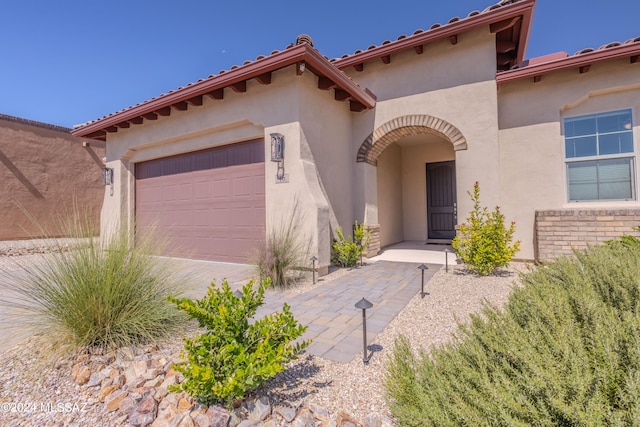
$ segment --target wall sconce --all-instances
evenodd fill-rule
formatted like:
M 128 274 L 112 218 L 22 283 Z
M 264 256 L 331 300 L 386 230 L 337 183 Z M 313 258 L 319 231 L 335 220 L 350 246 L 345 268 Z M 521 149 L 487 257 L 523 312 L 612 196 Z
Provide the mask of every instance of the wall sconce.
M 113 183 L 113 168 L 106 167 L 102 167 L 102 181 L 103 185 L 112 185 Z
M 284 170 L 284 150 L 285 144 L 284 135 L 277 133 L 270 134 L 271 138 L 271 162 L 277 162 L 278 166 L 276 178 L 276 182 L 287 182 L 287 177 Z
M 110 195 L 113 196 L 114 188 L 113 190 L 114 176 L 114 172 L 113 168 L 106 167 L 102 167 L 102 181 L 103 185 L 107 186 L 108 184 L 110 187 Z

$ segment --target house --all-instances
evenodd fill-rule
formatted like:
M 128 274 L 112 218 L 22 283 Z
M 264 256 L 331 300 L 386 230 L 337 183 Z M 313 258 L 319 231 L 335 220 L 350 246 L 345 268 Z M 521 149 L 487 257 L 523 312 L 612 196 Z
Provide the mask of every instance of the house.
M 310 37 L 302 34 L 293 45 L 73 129 L 76 136 L 106 141 L 107 163 L 114 170 L 115 192 L 104 196 L 103 231 L 120 224 L 141 231 L 156 223 L 171 238 L 176 255 L 241 263 L 265 232 L 289 217 L 296 204 L 322 270 L 329 266 L 332 229 L 340 226 L 349 231 L 355 220 L 366 225 L 373 235 L 370 254 L 399 241 L 449 242 L 473 206 L 466 193 L 479 181 L 483 205 L 500 206 L 507 218 L 517 223 L 516 238 L 522 242 L 519 259 L 547 259 L 581 245 L 601 241 L 626 232 L 639 222 L 637 147 L 640 99 L 640 38 L 567 55 L 562 53 L 524 61 L 535 0 L 507 0 L 483 10 L 335 59 L 328 59 L 315 49 Z
M 8 115 L 0 114 L 0 240 L 28 239 L 45 236 L 58 237 L 67 234 L 64 217 L 73 212 L 75 204 L 79 213 L 88 216 L 82 220 L 90 221 L 97 234 L 99 228 L 99 217 L 104 191 L 101 178 L 101 169 L 105 152 L 105 143 L 101 141 L 86 142 L 71 135 L 71 129 Z

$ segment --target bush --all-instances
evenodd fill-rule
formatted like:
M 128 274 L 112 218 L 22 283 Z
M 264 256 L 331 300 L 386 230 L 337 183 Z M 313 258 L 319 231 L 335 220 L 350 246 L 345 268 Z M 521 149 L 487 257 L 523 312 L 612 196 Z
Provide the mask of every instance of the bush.
M 401 426 L 446 425 L 636 425 L 640 417 L 640 245 L 606 245 L 575 253 L 575 258 L 561 258 L 524 276 L 523 287 L 515 290 L 503 311 L 488 307 L 457 333 L 454 342 L 429 353 L 413 354 L 405 337 L 398 338 L 385 381 L 389 406 Z
M 513 222 L 506 229 L 504 216 L 498 207 L 490 213 L 486 207 L 480 208 L 480 190 L 479 183 L 475 182 L 473 193 L 469 193 L 474 206 L 467 219 L 467 223 L 460 225 L 458 234 L 452 241 L 452 246 L 463 263 L 477 275 L 488 275 L 493 273 L 497 268 L 506 266 L 512 259 L 519 249 L 520 241 L 511 244 L 515 230 L 515 223 Z
M 269 231 L 267 239 L 259 244 L 253 260 L 256 266 L 258 277 L 262 280 L 269 279 L 275 287 L 287 287 L 301 276 L 303 272 L 312 270 L 309 266 L 310 252 L 310 239 L 300 231 L 300 225 L 302 221 L 297 202 L 296 202 L 288 219 L 281 222 Z
M 269 283 L 268 279 L 259 284 L 257 291 L 253 291 L 253 280 L 244 286 L 240 297 L 236 297 L 225 280 L 219 289 L 213 282 L 204 298 L 195 301 L 184 298 L 170 300 L 208 331 L 189 339 L 185 339 L 185 349 L 182 355 L 185 361 L 173 367 L 185 377 L 182 383 L 173 388 L 177 390 L 182 389 L 202 403 L 209 404 L 216 402 L 225 403 L 229 408 L 237 400 L 243 397 L 247 391 L 254 389 L 270 378 L 284 370 L 284 364 L 294 359 L 311 341 L 293 342 L 305 332 L 308 327 L 300 325 L 294 318 L 286 302 L 281 312 L 269 315 L 250 324 L 249 320 L 256 314 L 257 308 L 264 304 L 264 292 Z
M 126 233 L 115 233 L 110 238 L 101 240 L 83 232 L 84 228 L 74 232 L 75 238 L 50 240 L 52 253 L 42 256 L 42 262 L 18 261 L 17 269 L 5 270 L 0 279 L 2 290 L 2 304 L 6 310 L 13 311 L 20 309 L 22 316 L 16 320 L 43 334 L 47 340 L 63 346 L 113 348 L 121 346 L 136 345 L 161 339 L 177 331 L 186 322 L 186 317 L 167 302 L 167 295 L 178 294 L 186 288 L 185 278 L 177 279 L 164 262 L 151 255 L 156 242 L 140 240 L 134 249 Z
M 363 224 L 358 224 L 356 221 L 353 231 L 353 238 L 345 238 L 341 227 L 337 228 L 335 231 L 336 236 L 333 241 L 332 247 L 333 251 L 332 258 L 332 262 L 337 265 L 344 267 L 352 267 L 356 265 L 369 244 L 369 232 L 365 229 Z

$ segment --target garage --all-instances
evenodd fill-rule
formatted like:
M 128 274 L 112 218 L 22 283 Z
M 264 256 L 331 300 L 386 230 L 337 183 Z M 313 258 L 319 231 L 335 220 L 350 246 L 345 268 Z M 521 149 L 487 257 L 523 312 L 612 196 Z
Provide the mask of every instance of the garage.
M 186 258 L 241 263 L 248 262 L 252 252 L 259 241 L 265 238 L 265 189 L 264 140 L 260 139 L 137 163 L 135 167 L 136 189 L 135 193 L 136 225 L 137 234 L 142 235 L 149 230 L 168 240 L 165 255 Z

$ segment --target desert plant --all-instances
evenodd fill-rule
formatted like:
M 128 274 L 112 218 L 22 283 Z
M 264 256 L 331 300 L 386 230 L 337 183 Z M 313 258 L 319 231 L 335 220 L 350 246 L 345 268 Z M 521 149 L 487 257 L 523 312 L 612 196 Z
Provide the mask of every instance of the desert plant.
M 473 209 L 470 213 L 466 223 L 460 225 L 458 234 L 452 241 L 452 246 L 460 259 L 470 270 L 479 275 L 488 275 L 493 273 L 497 268 L 506 266 L 512 259 L 519 249 L 520 241 L 512 242 L 516 226 L 513 221 L 507 229 L 505 225 L 505 218 L 498 206 L 491 213 L 487 208 L 480 206 L 480 190 L 479 183 L 475 182 L 472 194 L 468 192 L 473 202 Z
M 283 371 L 285 363 L 295 358 L 310 342 L 306 341 L 294 343 L 307 329 L 294 319 L 289 306 L 285 303 L 281 312 L 269 315 L 250 323 L 258 308 L 264 304 L 264 293 L 269 284 L 268 280 L 259 283 L 257 290 L 253 290 L 253 280 L 243 287 L 241 296 L 235 296 L 225 280 L 219 288 L 213 282 L 204 298 L 197 300 L 170 298 L 179 308 L 198 321 L 200 327 L 205 327 L 207 331 L 192 338 L 185 339 L 185 348 L 182 356 L 185 360 L 173 367 L 185 376 L 183 382 L 173 390 L 183 390 L 207 404 L 221 402 L 229 406 L 268 379 Z
M 335 237 L 332 246 L 333 251 L 332 256 L 332 262 L 337 265 L 344 267 L 350 267 L 355 266 L 364 252 L 368 247 L 370 235 L 368 230 L 366 230 L 363 224 L 360 224 L 356 221 L 353 231 L 353 237 L 345 238 L 342 228 L 338 227 L 335 231 Z
M 507 425 L 511 426 L 540 425 L 636 425 L 640 417 L 640 287 L 640 247 L 632 245 L 604 245 L 575 252 L 575 257 L 565 257 L 536 269 L 522 277 L 523 286 L 515 289 L 503 311 L 489 306 L 458 331 L 453 342 L 430 352 L 413 353 L 407 338 L 399 337 L 389 363 L 385 383 L 390 408 L 401 426 Z
M 295 202 L 290 214 L 286 219 L 279 222 L 269 230 L 265 241 L 260 242 L 253 258 L 253 262 L 256 266 L 257 274 L 261 280 L 269 279 L 274 287 L 287 287 L 307 271 L 310 271 L 309 263 L 310 245 L 311 241 L 301 230 L 302 218 L 298 202 Z
M 52 250 L 38 261 L 20 261 L 11 269 L 4 270 L 0 276 L 0 287 L 2 291 L 0 302 L 5 310 L 20 317 L 9 317 L 31 331 L 36 331 L 61 348 L 95 347 L 110 348 L 154 341 L 170 335 L 186 322 L 186 317 L 167 301 L 167 295 L 179 294 L 186 289 L 186 278 L 177 278 L 163 261 L 152 256 L 156 243 L 142 240 L 132 247 L 128 234 L 116 232 L 104 239 L 95 238 L 83 227 L 77 226 L 72 238 L 47 240 Z

